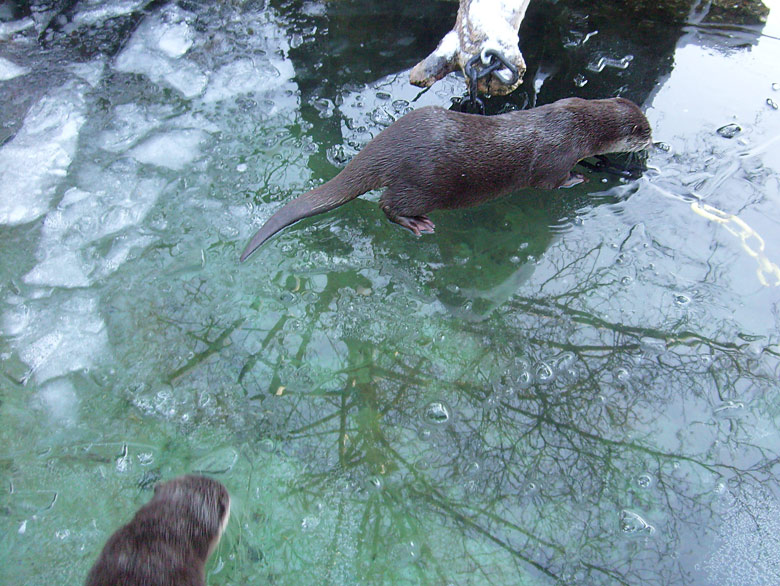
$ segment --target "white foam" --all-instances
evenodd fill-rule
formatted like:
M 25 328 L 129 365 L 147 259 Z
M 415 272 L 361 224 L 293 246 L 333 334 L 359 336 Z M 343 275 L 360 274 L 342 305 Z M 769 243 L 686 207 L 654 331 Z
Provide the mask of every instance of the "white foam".
M 56 188 L 69 167 L 77 145 L 78 134 L 85 120 L 85 86 L 81 81 L 69 82 L 46 95 L 30 109 L 21 128 L 15 137 L 0 150 L 0 224 L 16 225 L 32 221 L 47 211 Z
M 206 140 L 207 136 L 205 132 L 195 129 L 182 129 L 158 134 L 146 140 L 131 150 L 130 155 L 140 162 L 164 167 L 175 170 L 180 170 L 197 158 L 200 153 L 200 145 Z
M 4 58 L 0 57 L 0 81 L 6 81 L 29 73 L 29 69 L 25 67 L 19 66 Z

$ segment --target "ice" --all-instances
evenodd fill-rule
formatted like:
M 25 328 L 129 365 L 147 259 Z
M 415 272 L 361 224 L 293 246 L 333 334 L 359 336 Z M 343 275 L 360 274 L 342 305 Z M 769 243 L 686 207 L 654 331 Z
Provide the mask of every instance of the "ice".
M 6 81 L 29 73 L 29 69 L 24 67 L 19 66 L 8 60 L 0 56 L 0 81 Z
M 30 271 L 24 278 L 24 282 L 28 284 L 70 288 L 77 287 L 86 287 L 91 283 L 87 276 L 84 264 L 75 251 L 63 251 L 47 258 Z
M 110 128 L 101 133 L 97 143 L 106 150 L 117 153 L 124 152 L 161 125 L 161 118 L 170 114 L 170 108 L 151 112 L 143 109 L 134 102 L 117 106 L 114 110 L 110 123 Z
M 38 399 L 50 417 L 59 423 L 72 424 L 77 420 L 78 399 L 76 391 L 72 383 L 65 379 L 57 379 L 48 383 L 42 387 L 38 394 Z
M 105 258 L 85 258 L 85 250 L 88 245 L 101 239 L 121 233 L 140 224 L 156 202 L 165 182 L 159 178 L 136 179 L 133 169 L 122 165 L 118 169 L 105 171 L 91 167 L 84 173 L 89 179 L 84 182 L 95 186 L 96 191 L 89 192 L 79 188 L 72 188 L 65 193 L 57 209 L 49 213 L 44 221 L 37 256 L 40 262 L 22 278 L 25 283 L 31 285 L 71 288 L 89 286 L 96 278 L 100 278 L 116 270 L 128 257 L 133 246 L 147 246 L 152 238 L 133 235 L 115 241 Z
M 287 60 L 266 61 L 257 63 L 247 57 L 232 62 L 220 68 L 214 74 L 203 98 L 205 102 L 216 102 L 252 92 L 259 93 L 274 91 L 294 77 L 294 70 L 291 63 Z
M 43 301 L 31 309 L 30 327 L 18 338 L 14 340 L 21 359 L 30 369 L 26 378 L 33 376 L 40 383 L 74 372 L 90 368 L 104 353 L 108 343 L 104 322 L 98 313 L 98 303 L 96 299 L 86 294 L 77 294 L 57 304 L 49 305 Z
M 78 134 L 85 120 L 86 101 L 85 96 L 86 86 L 80 81 L 71 81 L 52 91 L 31 108 L 25 119 L 22 127 L 14 138 L 0 149 L 0 175 L 3 179 L 0 185 L 0 224 L 17 225 L 35 220 L 47 211 L 56 189 L 71 163 L 77 144 Z
M 105 62 L 101 59 L 97 59 L 97 60 L 85 63 L 73 63 L 68 69 L 75 75 L 88 83 L 93 88 L 97 87 L 98 84 L 102 78 L 105 68 Z
M 118 71 L 143 74 L 156 83 L 164 81 L 189 98 L 201 95 L 208 81 L 208 77 L 197 64 L 182 58 L 193 44 L 193 35 L 190 24 L 193 15 L 173 5 L 167 8 L 161 13 L 146 19 L 137 29 L 126 46 L 117 57 L 115 67 Z
M 724 514 L 718 541 L 718 549 L 713 551 L 704 566 L 711 584 L 757 584 L 777 584 L 780 579 L 780 506 L 770 491 L 760 486 L 756 487 L 747 485 L 734 495 L 737 503 Z
M 167 27 L 162 33 L 158 41 L 158 47 L 169 57 L 174 59 L 183 56 L 193 44 L 192 32 L 189 26 L 186 22 L 179 22 Z
M 149 3 L 149 0 L 122 0 L 114 2 L 106 2 L 103 0 L 91 0 L 87 2 L 79 2 L 78 7 L 78 11 L 74 16 L 72 20 L 73 25 L 80 26 L 97 24 L 109 18 L 114 18 L 135 12 Z
M 200 146 L 206 139 L 208 135 L 204 132 L 196 129 L 185 129 L 183 130 L 175 130 L 153 136 L 132 149 L 130 153 L 139 162 L 165 167 L 175 170 L 180 170 L 200 155 Z
M 19 32 L 26 30 L 33 27 L 34 23 L 33 19 L 28 17 L 20 20 L 0 23 L 0 40 L 4 40 Z

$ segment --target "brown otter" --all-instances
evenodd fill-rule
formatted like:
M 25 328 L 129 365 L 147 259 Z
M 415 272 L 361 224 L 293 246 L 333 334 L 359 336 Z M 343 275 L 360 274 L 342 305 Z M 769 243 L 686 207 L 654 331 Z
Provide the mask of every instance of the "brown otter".
M 331 210 L 370 190 L 387 187 L 380 199 L 380 206 L 390 220 L 407 228 L 417 235 L 434 232 L 434 225 L 425 214 L 434 210 L 472 206 L 520 188 L 550 189 L 575 185 L 584 179 L 570 171 L 579 160 L 598 154 L 644 150 L 651 144 L 651 128 L 641 110 L 631 101 L 621 98 L 594 100 L 567 98 L 533 109 L 489 116 L 460 113 L 433 106 L 420 108 L 402 117 L 379 134 L 334 178 L 286 204 L 271 217 L 254 236 L 241 255 L 241 262 L 279 230 L 303 218 Z
M 153 498 L 137 512 L 131 521 L 116 531 L 108 540 L 87 578 L 86 586 L 205 586 L 205 563 L 219 541 L 229 518 L 230 498 L 226 488 L 218 481 L 201 476 L 182 476 L 156 486 Z

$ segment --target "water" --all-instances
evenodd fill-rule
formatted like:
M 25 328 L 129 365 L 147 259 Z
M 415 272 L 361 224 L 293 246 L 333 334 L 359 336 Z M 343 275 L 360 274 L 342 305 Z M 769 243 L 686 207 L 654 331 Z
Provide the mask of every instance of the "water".
M 150 3 L 119 1 L 50 3 L 29 15 L 12 3 L 0 4 L 0 361 L 0 583 L 9 584 L 81 583 L 107 536 L 149 498 L 155 482 L 184 472 L 205 472 L 225 482 L 234 498 L 233 519 L 208 568 L 209 583 L 612 584 L 772 584 L 780 582 L 778 528 L 778 284 L 780 280 L 780 117 L 768 102 L 777 102 L 780 7 L 762 27 L 711 25 L 694 13 L 687 24 L 650 14 L 628 38 L 623 13 L 608 3 L 587 17 L 578 2 L 532 3 L 521 37 L 529 71 L 520 92 L 492 109 L 548 102 L 568 94 L 596 97 L 621 93 L 643 104 L 662 148 L 650 152 L 648 173 L 633 183 L 591 173 L 589 182 L 562 193 L 524 192 L 474 209 L 434 214 L 437 234 L 418 239 L 386 222 L 372 195 L 286 230 L 239 267 L 237 256 L 255 229 L 285 200 L 328 178 L 385 125 L 420 104 L 448 105 L 463 89 L 454 77 L 423 93 L 405 83 L 409 68 L 432 49 L 454 20 L 454 3 L 339 2 Z M 630 56 L 624 67 L 587 68 Z

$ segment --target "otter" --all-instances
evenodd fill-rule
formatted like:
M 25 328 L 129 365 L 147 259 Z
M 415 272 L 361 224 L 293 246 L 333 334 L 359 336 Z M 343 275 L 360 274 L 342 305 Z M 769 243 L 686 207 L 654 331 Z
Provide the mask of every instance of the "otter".
M 651 145 L 651 127 L 638 106 L 625 98 L 591 100 L 567 98 L 536 108 L 490 116 L 461 113 L 434 106 L 423 107 L 407 114 L 382 131 L 334 178 L 289 202 L 271 216 L 251 240 L 239 258 L 242 262 L 275 233 L 298 220 L 334 209 L 368 191 L 385 187 L 379 205 L 389 219 L 418 235 L 433 232 L 435 226 L 426 215 L 433 210 L 472 206 L 520 188 L 552 189 L 571 186 L 584 181 L 584 177 L 570 171 L 577 162 L 587 157 L 613 152 L 629 152 L 643 150 Z
M 176 478 L 155 487 L 153 498 L 137 512 L 131 521 L 116 531 L 108 540 L 88 576 L 85 586 L 205 586 L 205 563 L 218 543 L 230 516 L 230 499 L 227 490 L 220 482 L 206 477 L 189 475 Z

